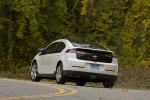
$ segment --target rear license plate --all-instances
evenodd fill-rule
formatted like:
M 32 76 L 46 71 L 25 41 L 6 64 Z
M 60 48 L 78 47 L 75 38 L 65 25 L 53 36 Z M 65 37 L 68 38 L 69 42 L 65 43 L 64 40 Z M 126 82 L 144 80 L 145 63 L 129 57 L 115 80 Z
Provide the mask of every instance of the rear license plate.
M 91 64 L 91 65 L 90 69 L 97 70 L 99 70 L 99 65 L 97 64 Z

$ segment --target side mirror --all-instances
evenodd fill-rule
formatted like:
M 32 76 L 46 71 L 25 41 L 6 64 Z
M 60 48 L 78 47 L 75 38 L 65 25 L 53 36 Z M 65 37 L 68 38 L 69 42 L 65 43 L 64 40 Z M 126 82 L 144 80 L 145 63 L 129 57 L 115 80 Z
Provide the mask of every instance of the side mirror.
M 40 48 L 39 51 L 40 53 L 41 51 L 40 55 L 44 54 L 44 50 L 46 50 L 44 48 Z

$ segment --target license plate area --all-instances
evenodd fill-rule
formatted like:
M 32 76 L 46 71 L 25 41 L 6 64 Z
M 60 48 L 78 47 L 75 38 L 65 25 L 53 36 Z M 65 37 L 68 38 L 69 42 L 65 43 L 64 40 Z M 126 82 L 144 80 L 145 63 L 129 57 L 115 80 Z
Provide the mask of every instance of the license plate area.
M 98 64 L 90 64 L 90 69 L 93 70 L 100 70 L 100 65 Z

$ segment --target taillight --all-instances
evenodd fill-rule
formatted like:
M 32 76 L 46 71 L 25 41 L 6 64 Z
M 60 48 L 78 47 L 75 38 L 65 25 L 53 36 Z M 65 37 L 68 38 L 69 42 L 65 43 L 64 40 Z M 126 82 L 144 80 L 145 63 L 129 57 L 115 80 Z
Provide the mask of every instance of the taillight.
M 68 49 L 68 51 L 67 49 L 65 53 L 75 53 L 75 50 L 73 49 Z
M 85 52 L 80 50 L 76 50 L 76 53 L 81 54 L 85 54 Z
M 75 49 L 68 49 L 68 51 L 67 49 L 65 53 L 74 53 L 81 54 L 85 54 L 85 52 L 81 50 Z
M 114 56 L 111 54 L 105 54 L 104 56 L 108 58 L 112 58 Z

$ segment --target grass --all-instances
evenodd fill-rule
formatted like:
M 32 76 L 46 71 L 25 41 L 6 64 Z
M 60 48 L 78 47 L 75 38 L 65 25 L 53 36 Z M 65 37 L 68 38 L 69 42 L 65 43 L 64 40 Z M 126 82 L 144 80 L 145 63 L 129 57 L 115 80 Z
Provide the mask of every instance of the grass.
M 150 90 L 150 67 L 149 69 L 133 68 L 126 68 L 122 69 L 119 69 L 118 80 L 115 85 L 115 87 L 121 88 L 134 89 L 146 89 Z
M 23 72 L 15 73 L 7 71 L 3 71 L 1 72 L 0 73 L 0 78 L 6 78 L 19 79 L 24 79 L 29 80 L 30 79 L 30 75 L 29 72 Z
M 148 69 L 132 68 L 123 68 L 121 69 L 120 67 L 118 75 L 118 79 L 117 82 L 116 82 L 114 87 L 117 88 L 132 89 L 139 89 L 150 90 L 150 68 Z M 0 78 L 6 78 L 21 79 L 29 80 L 30 78 L 29 72 L 20 72 L 16 73 L 8 72 L 0 72 Z M 100 87 L 104 87 L 103 86 L 101 83 L 94 83 L 88 82 L 89 83 L 85 85 L 87 86 Z M 54 82 L 54 80 L 50 80 L 53 82 Z M 68 83 L 71 84 L 75 84 L 73 83 Z

